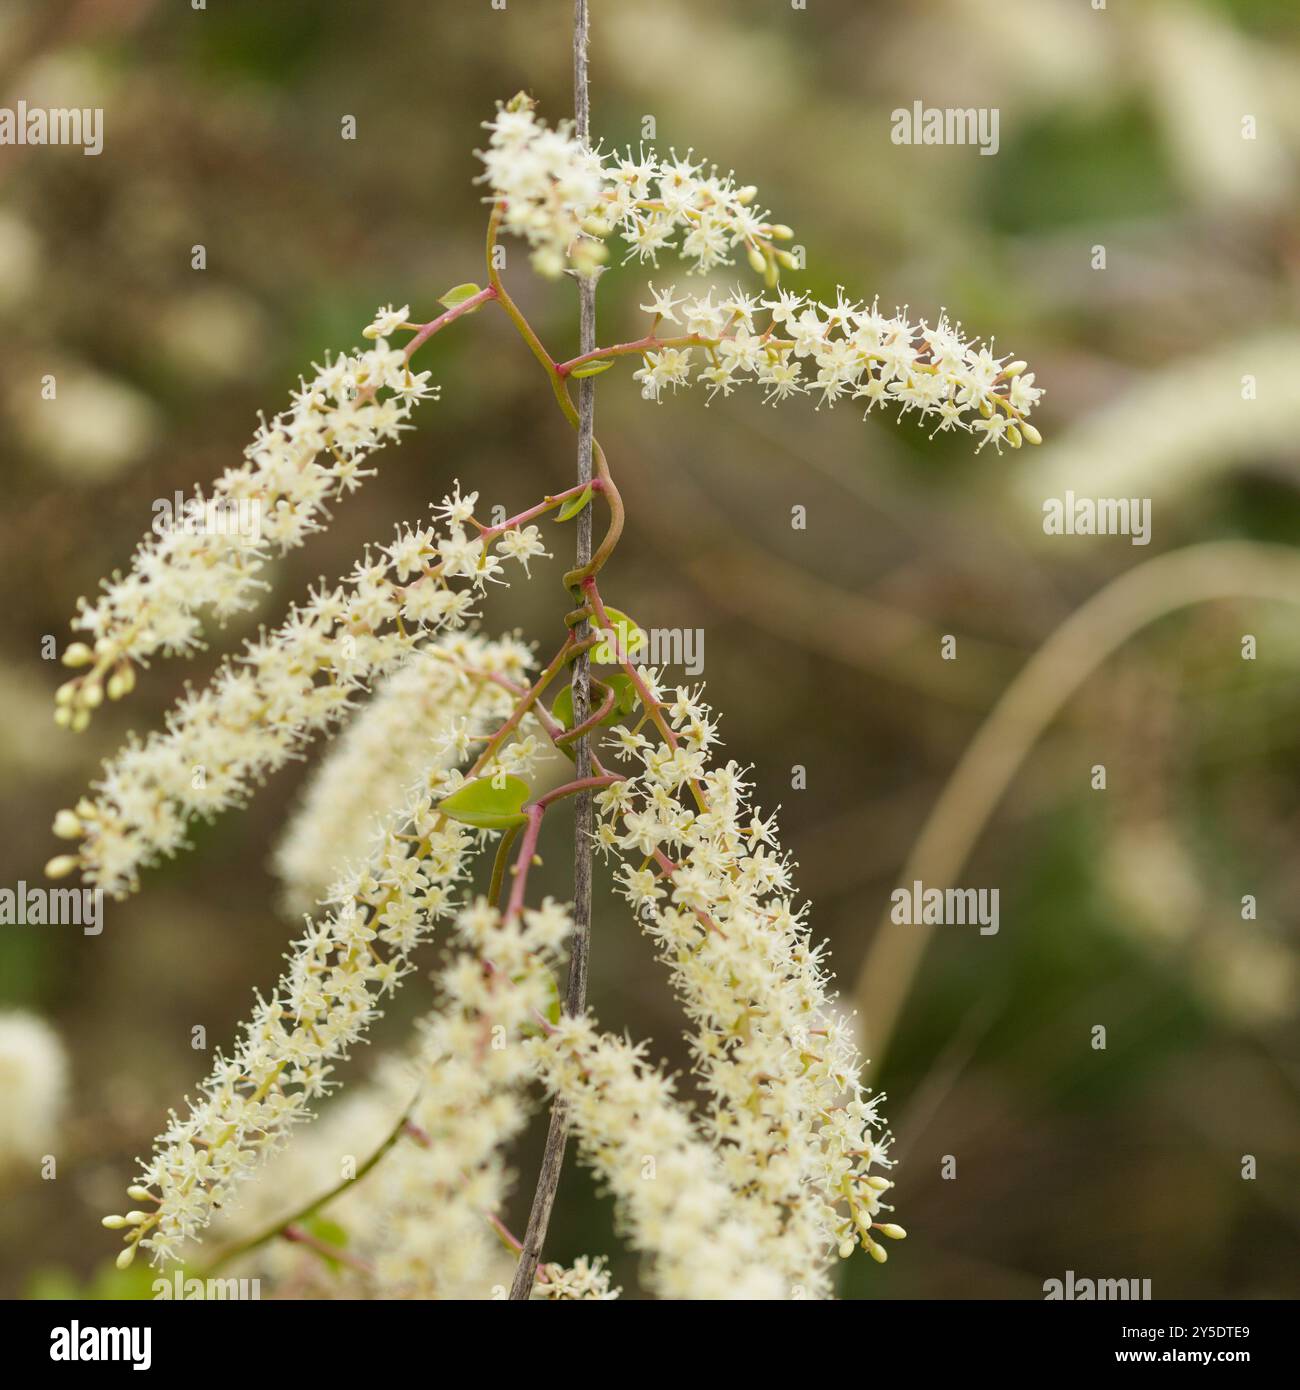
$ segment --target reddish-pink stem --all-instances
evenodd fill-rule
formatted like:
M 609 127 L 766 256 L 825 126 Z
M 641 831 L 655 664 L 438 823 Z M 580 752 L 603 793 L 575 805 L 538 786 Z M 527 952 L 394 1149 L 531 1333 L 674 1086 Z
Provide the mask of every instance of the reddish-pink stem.
M 404 355 L 407 360 L 431 337 L 456 319 L 474 310 L 482 304 L 498 297 L 498 290 L 493 286 L 489 285 L 421 327 L 414 338 L 409 341 L 404 350 Z
M 640 339 L 598 348 L 567 361 L 555 364 L 555 372 L 562 377 L 585 365 L 611 357 L 655 350 L 667 346 L 684 346 L 697 345 L 716 340 L 704 338 L 697 334 L 690 334 L 668 339 L 661 338 L 652 333 Z
M 514 868 L 514 880 L 505 916 L 507 920 L 522 913 L 525 901 L 528 873 L 535 857 L 543 817 L 548 807 L 558 800 L 584 790 L 602 788 L 625 779 L 620 774 L 607 774 L 581 778 L 565 784 L 545 794 L 527 808 L 527 826 L 524 832 Z

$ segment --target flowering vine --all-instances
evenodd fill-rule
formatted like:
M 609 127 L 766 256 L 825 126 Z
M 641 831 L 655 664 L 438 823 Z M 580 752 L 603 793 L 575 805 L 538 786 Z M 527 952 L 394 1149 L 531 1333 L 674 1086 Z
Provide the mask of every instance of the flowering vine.
M 592 475 L 494 525 L 476 516 L 477 495 L 453 488 L 425 524 L 370 545 L 345 580 L 316 589 L 176 704 L 161 731 L 127 742 L 80 803 L 57 814 L 54 832 L 71 844 L 47 866 L 122 895 L 138 889 L 142 870 L 185 847 L 188 824 L 238 805 L 314 736 L 345 730 L 305 793 L 274 857 L 290 905 L 310 914 L 279 982 L 182 1112 L 173 1114 L 128 1192 L 134 1207 L 104 1223 L 125 1233 L 120 1261 L 179 1258 L 336 1085 L 335 1069 L 414 968 L 413 954 L 443 920 L 453 923 L 433 1006 L 407 1059 L 415 1097 L 359 1174 L 238 1242 L 227 1257 L 246 1258 L 272 1240 L 296 1244 L 362 1293 L 399 1297 L 492 1297 L 513 1262 L 527 1297 L 592 1300 L 617 1296 L 602 1258 L 536 1265 L 554 1183 L 544 1176 L 525 1240 L 505 1228 L 509 1148 L 544 1090 L 615 1205 L 626 1242 L 643 1255 L 647 1288 L 666 1298 L 829 1297 L 835 1260 L 861 1248 L 879 1262 L 904 1230 L 889 1219 L 888 1137 L 861 1062 L 772 818 L 757 808 L 746 768 L 718 757 L 718 720 L 699 688 L 673 687 L 640 659 L 645 635 L 601 591 L 623 524 L 623 504 L 604 450 L 592 439 Z M 793 232 L 760 208 L 756 190 L 685 153 L 601 152 L 573 126 L 548 127 L 523 95 L 497 108 L 481 158 L 488 210 L 486 286 L 458 285 L 423 324 L 405 306 L 383 306 L 362 333 L 374 347 L 326 360 L 196 507 L 256 501 L 264 523 L 255 537 L 177 526 L 154 534 L 74 621 L 90 637 L 64 654 L 76 674 L 56 695 L 58 723 L 79 731 L 105 696 L 122 698 L 153 656 L 187 654 L 202 644 L 204 614 L 220 619 L 255 602 L 266 560 L 327 524 L 327 504 L 359 486 L 373 451 L 411 427 L 414 405 L 437 392 L 411 360 L 431 337 L 493 304 L 513 323 L 571 425 L 589 424 L 571 390 L 631 356 L 642 395 L 653 402 L 698 381 L 713 399 L 754 381 L 773 405 L 797 395 L 890 408 L 998 448 L 1040 441 L 1029 417 L 1042 394 L 1026 366 L 969 337 L 942 311 L 933 323 L 845 297 L 828 304 L 779 285 Z M 568 949 L 584 951 L 570 909 L 549 899 L 532 907 L 528 887 L 544 818 L 560 803 L 590 798 L 599 810 L 591 844 L 614 862 L 614 883 L 655 945 L 686 1015 L 694 1088 L 654 1066 L 649 1045 L 604 1033 L 586 1008 L 561 1008 L 555 973 Z M 523 315 L 501 276 L 500 236 L 520 236 L 541 275 L 574 271 L 589 286 L 613 239 L 639 264 L 673 253 L 703 276 L 743 261 L 760 287 L 650 288 L 645 334 L 557 360 Z M 513 634 L 492 640 L 478 629 L 476 598 L 547 551 L 542 525 L 589 521 L 599 507 L 605 534 L 564 578 L 569 600 L 548 658 Z M 351 1224 L 346 1256 L 304 1224 L 335 1202 Z

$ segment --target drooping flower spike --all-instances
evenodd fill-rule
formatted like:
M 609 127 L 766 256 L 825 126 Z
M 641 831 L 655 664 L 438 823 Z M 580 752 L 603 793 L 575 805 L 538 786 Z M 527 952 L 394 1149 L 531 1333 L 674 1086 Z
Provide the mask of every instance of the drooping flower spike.
M 154 532 L 139 544 L 127 574 L 113 574 L 95 601 L 80 599 L 74 626 L 87 634 L 87 641 L 72 644 L 63 655 L 64 664 L 85 670 L 59 688 L 57 711 L 58 722 L 75 730 L 83 729 L 105 697 L 119 699 L 134 687 L 136 670 L 157 654 L 188 655 L 202 646 L 202 614 L 208 610 L 219 622 L 254 606 L 267 560 L 300 545 L 324 524 L 329 503 L 357 489 L 373 470 L 362 466 L 383 444 L 398 441 L 417 402 L 437 395 L 427 373 L 413 374 L 402 351 L 380 338 L 371 349 L 330 357 L 293 393 L 290 408 L 259 426 L 240 466 L 227 471 L 206 494 L 198 488 L 177 516 L 156 511 Z
M 78 807 L 59 813 L 55 832 L 79 845 L 49 865 L 120 894 L 134 889 L 141 869 L 182 847 L 190 821 L 242 802 L 262 779 L 369 700 L 303 796 L 275 862 L 293 903 L 322 906 L 289 951 L 285 973 L 181 1115 L 174 1114 L 129 1192 L 138 1207 L 105 1223 L 125 1232 L 124 1265 L 142 1248 L 157 1262 L 178 1257 L 335 1085 L 335 1068 L 369 1028 L 439 920 L 456 922 L 438 977 L 437 1004 L 409 1051 L 415 1096 L 348 1196 L 348 1290 L 393 1297 L 498 1297 L 524 1244 L 505 1227 L 509 1154 L 541 1092 L 561 1103 L 584 1159 L 613 1198 L 620 1231 L 645 1260 L 645 1287 L 663 1298 L 830 1297 L 836 1260 L 861 1247 L 879 1262 L 904 1231 L 887 1218 L 889 1140 L 820 944 L 813 940 L 774 819 L 758 810 L 744 766 L 717 758 L 718 720 L 699 689 L 669 690 L 627 650 L 631 621 L 604 606 L 595 581 L 621 531 L 622 505 L 602 449 L 593 444 L 597 475 L 500 525 L 484 526 L 457 487 L 437 510 L 438 527 L 401 528 L 392 544 L 368 550 L 345 582 L 319 589 L 176 706 L 162 732 L 129 743 Z M 566 123 L 549 129 L 521 96 L 487 122 L 488 286 L 460 285 L 441 299 L 447 313 L 417 325 L 406 306 L 384 305 L 364 332 L 373 349 L 327 361 L 193 512 L 198 525 L 165 528 L 78 618 L 93 644 L 72 648 L 70 664 L 85 671 L 58 695 L 59 722 L 81 729 L 104 696 L 122 695 L 151 656 L 192 651 L 206 613 L 220 619 L 253 603 L 266 560 L 318 529 L 330 502 L 358 485 L 371 452 L 406 429 L 414 403 L 434 392 L 408 359 L 436 330 L 495 301 L 519 330 L 571 423 L 580 423 L 569 385 L 633 355 L 642 396 L 655 401 L 699 381 L 712 399 L 754 381 L 774 405 L 796 395 L 914 413 L 932 433 L 961 429 L 998 448 L 1040 441 L 1029 416 L 1043 394 L 1025 365 L 966 335 L 943 311 L 933 323 L 838 295 L 832 303 L 778 285 L 779 271 L 801 269 L 788 229 L 759 208 L 755 190 L 693 157 L 589 149 Z M 528 882 L 547 808 L 567 796 L 596 795 L 595 846 L 614 859 L 616 884 L 656 947 L 683 1008 L 696 1094 L 650 1062 L 649 1046 L 604 1032 L 579 1002 L 562 1014 L 554 974 L 574 932 L 571 911 L 549 899 L 529 907 Z M 671 252 L 705 275 L 744 259 L 765 290 L 650 288 L 646 336 L 554 360 L 506 290 L 495 254 L 500 231 L 523 237 L 540 274 L 592 273 L 617 237 L 628 260 L 655 266 Z M 491 642 L 467 627 L 485 585 L 546 551 L 534 519 L 558 508 L 557 523 L 600 505 L 610 513 L 606 541 L 567 579 L 562 642 L 545 665 L 514 635 Z M 521 1264 L 514 1296 L 597 1300 L 616 1296 L 603 1261 Z M 584 655 L 596 668 L 593 711 L 575 728 L 574 694 L 547 688 Z M 257 504 L 259 534 L 221 534 L 206 523 L 235 503 Z M 470 889 L 472 862 L 491 839 L 498 850 L 486 896 Z M 542 754 L 581 770 L 559 786 L 544 781 Z M 317 1196 L 299 1214 L 327 1205 L 343 1188 Z

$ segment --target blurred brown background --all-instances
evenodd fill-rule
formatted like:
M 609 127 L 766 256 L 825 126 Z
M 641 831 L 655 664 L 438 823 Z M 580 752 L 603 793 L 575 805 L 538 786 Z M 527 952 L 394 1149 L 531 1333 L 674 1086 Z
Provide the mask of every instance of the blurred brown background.
M 916 839 L 960 757 L 1017 671 L 1084 600 L 1158 554 L 1217 539 L 1299 543 L 1300 16 L 1291 0 L 1010 0 L 892 3 L 593 3 L 593 128 L 612 143 L 634 141 L 653 114 L 659 147 L 693 147 L 741 175 L 808 250 L 807 288 L 953 314 L 1037 371 L 1045 447 L 1001 457 L 848 408 L 763 410 L 756 394 L 643 404 L 625 366 L 600 378 L 596 425 L 629 504 L 629 528 L 603 588 L 644 625 L 705 629 L 705 673 L 731 755 L 755 766 L 766 805 L 776 804 L 847 996 Z M 571 109 L 567 0 L 229 3 L 9 0 L 0 13 L 0 102 L 104 107 L 105 151 L 0 148 L 0 248 L 3 658 L 0 662 L 0 885 L 36 880 L 54 845 L 47 827 L 132 727 L 143 731 L 244 632 L 231 629 L 186 670 L 165 662 L 79 739 L 50 722 L 57 671 L 38 650 L 147 528 L 151 504 L 237 461 L 259 410 L 278 411 L 300 368 L 355 341 L 377 303 L 408 303 L 426 318 L 447 286 L 481 277 L 482 211 L 472 151 L 495 101 L 527 87 L 553 120 Z M 872 980 L 900 1021 L 886 1052 L 861 1019 L 899 1147 L 898 1218 L 912 1233 L 885 1268 L 853 1262 L 846 1297 L 1039 1297 L 1049 1276 L 1150 1277 L 1156 1297 L 1294 1296 L 1300 1284 L 1297 912 L 1300 744 L 1294 698 L 1300 651 L 1294 607 L 1230 600 L 1181 610 L 1139 633 L 1092 674 L 1028 754 L 958 881 L 1001 889 L 1000 933 L 941 928 L 916 974 Z M 7 1174 L 0 1217 L 5 1294 L 124 1288 L 101 1275 L 118 1242 L 97 1228 L 163 1118 L 204 1070 L 188 1030 L 230 1039 L 254 988 L 271 984 L 292 925 L 277 916 L 267 855 L 305 769 L 293 767 L 108 915 L 98 939 L 48 927 L 0 929 L 1 1002 L 47 1018 L 68 1048 L 73 1084 L 56 1182 Z M 514 511 L 572 476 L 573 438 L 503 316 L 483 312 L 424 350 L 444 395 L 324 535 L 277 567 L 264 618 L 460 480 Z M 600 1018 L 681 1063 L 680 1028 L 659 967 L 620 904 L 598 909 L 591 1000 Z M 1040 505 L 1063 491 L 1153 498 L 1154 540 L 1043 536 Z M 890 111 L 914 102 L 1000 109 L 1000 152 L 891 145 Z M 564 607 L 562 554 L 488 608 L 488 622 L 550 641 Z M 614 1250 L 608 1206 L 577 1169 L 564 1179 L 549 1255 Z M 509 282 L 559 356 L 577 349 L 573 287 L 537 282 L 513 253 Z M 601 283 L 602 339 L 640 334 L 646 275 L 629 266 Z M 415 979 L 378 1033 L 395 1042 L 422 1002 Z M 550 888 L 564 893 L 566 850 L 551 826 Z M 520 1229 L 537 1149 L 521 1155 Z M 44 373 L 59 374 L 57 410 L 38 391 Z M 635 1266 L 618 1256 L 618 1281 L 635 1294 Z M 938 659 L 942 634 L 958 636 L 958 660 Z M 1259 660 L 1239 658 L 1245 632 L 1258 635 Z M 192 244 L 207 246 L 208 270 L 190 270 Z

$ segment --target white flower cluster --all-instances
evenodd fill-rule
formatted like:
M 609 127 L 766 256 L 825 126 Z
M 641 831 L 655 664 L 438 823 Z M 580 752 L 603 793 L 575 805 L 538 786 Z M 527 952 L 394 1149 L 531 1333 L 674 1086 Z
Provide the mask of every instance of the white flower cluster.
M 701 272 L 733 263 L 733 251 L 743 246 L 750 265 L 774 284 L 779 264 L 791 264 L 791 256 L 773 243 L 793 236 L 789 228 L 772 222 L 754 204 L 755 190 L 687 155 L 661 158 L 652 151 L 620 156 L 583 148 L 567 121 L 552 130 L 536 116 L 531 100 L 522 95 L 499 107 L 495 119 L 484 126 L 491 132 L 488 149 L 479 153 L 494 200 L 502 205 L 502 226 L 529 241 L 538 272 L 554 277 L 570 265 L 587 270 L 605 258 L 604 238 L 617 231 L 628 247 L 627 257 L 657 265 L 658 253 L 674 249 Z
M 279 628 L 251 643 L 237 660 L 224 662 L 208 688 L 188 692 L 169 715 L 166 731 L 130 741 L 105 767 L 94 794 L 55 818 L 55 834 L 81 842 L 77 853 L 58 856 L 46 868 L 55 877 L 80 869 L 84 878 L 121 897 L 136 887 L 140 870 L 184 848 L 187 823 L 196 816 L 210 817 L 244 800 L 250 788 L 297 753 L 311 736 L 336 724 L 349 711 L 359 691 L 409 658 L 421 637 L 463 625 L 488 580 L 502 580 L 503 562 L 481 535 L 466 533 L 476 494 L 462 498 L 456 490 L 439 509 L 448 524 L 442 533 L 432 527 L 400 529 L 396 540 L 358 563 L 344 585 L 316 590 Z M 495 548 L 522 565 L 542 548 L 535 526 L 501 534 Z
M 621 1295 L 621 1289 L 611 1287 L 611 1277 L 602 1257 L 579 1256 L 570 1267 L 547 1263 L 539 1267 L 533 1295 L 533 1299 L 559 1301 L 613 1301 Z
M 439 977 L 443 1006 L 427 1023 L 418 1073 L 421 1089 L 411 1113 L 408 1131 L 379 1171 L 381 1208 L 368 1235 L 378 1287 L 386 1297 L 488 1298 L 500 1271 L 491 1258 L 501 1247 L 490 1226 L 504 1205 L 508 1184 L 502 1149 L 523 1130 L 529 1111 L 525 1093 L 534 1073 L 524 1037 L 545 1019 L 556 998 L 552 968 L 572 928 L 568 911 L 548 898 L 539 909 L 506 918 L 482 899 L 461 912 L 454 927 L 461 950 L 451 955 Z
M 209 1077 L 183 1116 L 175 1113 L 128 1195 L 146 1206 L 103 1220 L 107 1227 L 125 1229 L 127 1243 L 117 1262 L 124 1268 L 142 1246 L 158 1264 L 172 1257 L 230 1202 L 242 1180 L 284 1143 L 292 1126 L 310 1117 L 312 1104 L 330 1088 L 333 1064 L 364 1036 L 379 1012 L 377 1002 L 411 971 L 410 954 L 438 920 L 452 914 L 477 834 L 441 816 L 437 809 L 450 783 L 444 778 L 436 786 L 419 788 L 377 839 L 368 862 L 338 884 L 327 914 L 307 926 L 288 958 L 288 968 L 268 1001 L 260 999 L 231 1057 L 218 1056 Z
M 171 656 L 202 647 L 200 612 L 209 608 L 220 621 L 253 605 L 267 558 L 301 545 L 310 533 L 321 528 L 329 502 L 361 485 L 366 459 L 386 442 L 398 440 L 417 401 L 436 394 L 425 373 L 412 374 L 402 352 L 381 339 L 371 349 L 329 358 L 292 394 L 290 408 L 259 427 L 240 467 L 226 471 L 206 497 L 199 489 L 186 505 L 187 516 L 156 521 L 156 532 L 138 545 L 129 573 L 112 575 L 95 603 L 80 598 L 73 626 L 89 634 L 89 643 L 73 643 L 62 658 L 68 666 L 90 668 L 59 688 L 56 710 L 58 723 L 82 730 L 106 694 L 117 699 L 134 687 L 135 668 L 160 651 Z
M 652 303 L 642 307 L 654 314 L 656 331 L 663 322 L 680 324 L 697 344 L 676 342 L 646 349 L 641 367 L 634 375 L 646 400 L 661 401 L 664 392 L 700 380 L 712 395 L 728 395 L 740 382 L 757 381 L 773 405 L 795 394 L 812 395 L 819 407 L 843 400 L 866 400 L 866 410 L 897 406 L 902 417 L 913 411 L 935 423 L 932 434 L 956 428 L 982 436 L 979 447 L 1041 442 L 1041 434 L 1026 419 L 1043 394 L 1023 361 L 1013 361 L 970 339 L 942 312 L 936 324 L 909 320 L 905 310 L 886 316 L 875 302 L 868 306 L 838 296 L 834 305 L 782 290 L 764 301 L 738 291 L 714 301 L 712 288 L 705 296 L 675 297 L 675 290 L 655 291 L 651 284 Z M 759 310 L 769 311 L 766 322 L 758 326 Z
M 619 751 L 639 764 L 636 775 L 599 793 L 602 816 L 597 842 L 623 856 L 621 888 L 659 948 L 694 1028 L 689 1041 L 709 1104 L 708 1131 L 748 1221 L 762 1233 L 764 1255 L 807 1297 L 825 1296 L 832 1253 L 849 1254 L 859 1241 L 878 1261 L 886 1255 L 876 1236 L 901 1237 L 901 1228 L 875 1220 L 890 1182 L 871 1169 L 888 1165 L 886 1140 L 876 1137 L 878 1097 L 865 1092 L 850 1024 L 837 1007 L 823 961 L 824 947 L 811 943 L 803 909 L 792 901 L 791 865 L 779 846 L 774 818 L 764 818 L 751 806 L 748 785 L 736 763 L 709 767 L 709 750 L 717 741 L 716 720 L 698 693 L 680 687 L 661 711 L 675 733 L 671 746 L 619 728 L 613 732 Z
M 36 1162 L 54 1143 L 66 1099 L 68 1065 L 61 1040 L 46 1023 L 30 1013 L 11 1011 L 0 1014 L 0 1174 L 6 1174 L 24 1164 Z
M 257 1181 L 241 1185 L 239 1203 L 216 1214 L 204 1238 L 217 1250 L 233 1250 L 281 1224 L 313 1198 L 335 1190 L 344 1172 L 356 1172 L 386 1142 L 411 1102 L 415 1088 L 405 1059 L 385 1055 L 364 1083 L 350 1084 L 346 1093 L 324 1106 L 309 1127 L 297 1129 L 292 1139 L 262 1166 Z M 229 1271 L 237 1277 L 256 1277 L 293 1290 L 297 1298 L 363 1297 L 364 1287 L 346 1288 L 343 1281 L 352 1281 L 354 1268 L 322 1260 L 317 1252 L 290 1239 L 265 1240 L 236 1258 Z M 327 1205 L 330 1222 L 348 1231 L 366 1219 L 370 1182 L 357 1179 L 332 1197 Z
M 790 1296 L 788 1284 L 770 1262 L 759 1232 L 730 1191 L 717 1155 L 696 1133 L 689 1113 L 676 1100 L 672 1081 L 644 1060 L 645 1047 L 611 1035 L 600 1036 L 592 1019 L 564 1017 L 546 1039 L 534 1045 L 538 1067 L 549 1092 L 562 1098 L 585 1159 L 612 1194 L 630 1243 L 651 1258 L 646 1281 L 658 1296 L 671 1299 L 708 1300 L 776 1299 Z
M 514 698 L 508 689 L 492 682 L 488 673 L 514 680 L 534 666 L 531 650 L 512 636 L 493 640 L 467 630 L 442 634 L 378 686 L 371 701 L 356 714 L 308 784 L 273 857 L 273 867 L 285 886 L 285 903 L 291 911 L 309 911 L 334 880 L 335 874 L 355 862 L 366 850 L 375 825 L 399 803 L 412 780 L 464 763 L 470 750 L 471 718 L 495 728 L 509 714 Z

